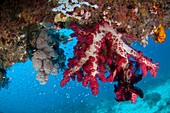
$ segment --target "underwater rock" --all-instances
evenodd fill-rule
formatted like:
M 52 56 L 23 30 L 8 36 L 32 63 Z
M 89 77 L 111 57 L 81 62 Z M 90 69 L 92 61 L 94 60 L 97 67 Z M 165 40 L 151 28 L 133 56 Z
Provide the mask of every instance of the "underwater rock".
M 11 79 L 7 78 L 6 74 L 6 70 L 5 69 L 1 69 L 0 67 L 0 91 L 2 87 L 3 88 L 8 88 L 9 80 Z
M 160 94 L 156 92 L 152 92 L 152 93 L 145 95 L 144 99 L 142 100 L 145 101 L 147 103 L 150 108 L 152 108 L 152 107 L 157 105 L 157 104 L 161 99 L 161 94 Z

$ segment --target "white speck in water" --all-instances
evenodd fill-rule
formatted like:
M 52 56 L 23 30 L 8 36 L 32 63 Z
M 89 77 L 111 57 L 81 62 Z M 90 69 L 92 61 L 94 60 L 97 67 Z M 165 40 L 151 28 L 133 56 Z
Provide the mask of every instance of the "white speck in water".
M 89 93 L 85 95 L 85 97 L 89 96 Z
M 57 85 L 52 86 L 55 88 L 56 86 Z

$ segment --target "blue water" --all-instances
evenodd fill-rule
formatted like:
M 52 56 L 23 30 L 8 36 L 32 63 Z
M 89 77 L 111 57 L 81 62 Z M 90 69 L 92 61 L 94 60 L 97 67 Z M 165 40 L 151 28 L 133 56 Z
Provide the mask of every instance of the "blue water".
M 148 57 L 153 59 L 154 62 L 158 61 L 160 66 L 157 77 L 154 78 L 149 74 L 141 81 L 137 84 L 143 91 L 147 95 L 152 94 L 153 91 L 161 95 L 161 99 L 159 96 L 154 98 L 153 99 L 154 95 L 148 98 L 142 99 L 138 98 L 136 104 L 133 104 L 129 101 L 121 103 L 117 103 L 114 99 L 115 96 L 113 91 L 113 87 L 114 83 L 100 83 L 100 94 L 96 96 L 92 95 L 89 88 L 86 88 L 76 81 L 69 82 L 64 88 L 60 88 L 59 84 L 62 77 L 63 70 L 62 72 L 61 70 L 57 76 L 49 75 L 49 80 L 46 85 L 40 85 L 38 81 L 36 80 L 36 76 L 37 72 L 32 68 L 32 62 L 29 60 L 24 63 L 17 63 L 15 64 L 7 70 L 7 76 L 11 78 L 8 89 L 1 89 L 0 94 L 0 113 L 128 113 L 166 113 L 170 112 L 169 107 L 170 109 L 170 90 L 169 92 L 170 84 L 167 82 L 170 81 L 170 65 L 169 67 L 170 62 L 169 57 L 170 59 L 170 30 L 166 30 L 167 36 L 166 42 L 159 44 L 154 43 L 153 39 L 149 38 L 149 44 L 147 47 L 143 48 L 138 42 L 133 44 L 133 46 L 135 49 L 143 51 L 144 55 Z M 76 43 L 75 39 L 66 45 L 61 45 L 61 48 L 65 48 L 65 54 L 68 53 L 67 58 L 72 57 L 73 55 L 73 47 Z M 69 34 L 71 31 L 67 31 L 69 36 Z

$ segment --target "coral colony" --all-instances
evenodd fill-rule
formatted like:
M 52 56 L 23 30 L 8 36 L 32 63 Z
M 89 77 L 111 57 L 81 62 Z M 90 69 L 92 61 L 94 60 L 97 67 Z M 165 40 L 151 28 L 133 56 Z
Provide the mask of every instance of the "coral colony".
M 127 44 L 122 40 L 123 34 L 119 33 L 114 29 L 106 23 L 102 23 L 94 26 L 94 29 L 91 29 L 83 30 L 73 25 L 72 28 L 75 32 L 75 34 L 78 38 L 78 42 L 76 46 L 74 48 L 74 58 L 69 59 L 69 65 L 68 63 L 69 68 L 65 70 L 64 75 L 64 77 L 60 84 L 62 86 L 63 86 L 72 78 L 74 79 L 77 74 L 77 79 L 78 81 L 82 81 L 82 85 L 84 86 L 88 86 L 90 87 L 93 94 L 93 95 L 97 95 L 99 92 L 99 85 L 97 79 L 101 80 L 103 82 L 109 82 L 118 81 L 118 86 L 116 86 L 115 91 L 117 100 L 120 101 L 130 99 L 134 102 L 136 97 L 139 95 L 143 98 L 141 90 L 133 86 L 138 76 L 135 72 L 133 72 L 135 68 L 141 68 L 142 70 L 142 75 L 145 77 L 149 69 L 154 78 L 155 76 L 156 78 L 157 71 L 156 73 L 157 67 L 158 69 L 157 63 L 152 63 L 152 60 L 144 56 L 143 55 L 142 53 L 137 51 L 133 49 Z M 107 77 L 103 76 L 106 71 L 106 67 L 110 69 L 110 75 Z M 133 67 L 132 62 L 138 63 L 138 65 Z M 133 95 L 133 98 L 129 98 L 130 95 Z M 134 58 L 134 61 L 130 60 L 130 58 Z M 86 39 L 86 42 L 82 41 Z
M 5 24 L 0 27 L 0 45 L 1 43 L 0 52 L 0 66 L 1 70 L 4 70 L 12 65 L 16 62 L 22 62 L 26 61 L 28 57 L 32 60 L 34 69 L 38 71 L 37 77 L 36 77 L 40 84 L 46 84 L 49 74 L 57 75 L 59 69 L 64 69 L 63 78 L 60 83 L 61 87 L 65 86 L 71 79 L 73 80 L 77 79 L 78 82 L 82 82 L 82 85 L 90 88 L 93 95 L 97 95 L 99 92 L 99 80 L 103 82 L 114 82 L 118 83 L 114 87 L 114 91 L 116 95 L 115 99 L 119 102 L 131 100 L 132 103 L 135 103 L 137 97 L 143 98 L 144 95 L 141 89 L 135 86 L 149 71 L 154 78 L 157 75 L 158 63 L 147 57 L 143 53 L 132 48 L 131 44 L 137 41 L 145 47 L 148 43 L 148 36 L 152 37 L 156 43 L 163 43 L 166 39 L 166 35 L 165 30 L 170 28 L 170 2 L 162 0 L 158 0 L 146 2 L 133 0 L 53 0 L 30 1 L 22 3 L 22 6 L 16 4 L 22 1 L 18 0 L 11 3 L 11 5 L 6 8 L 15 9 L 20 6 L 20 11 L 16 12 L 11 16 L 12 11 L 8 10 L 2 5 L 0 10 L 2 17 L 1 17 L 4 22 L 7 16 L 9 18 L 5 21 L 10 21 L 11 24 Z M 65 63 L 66 57 L 63 49 L 59 48 L 60 43 L 66 44 L 74 38 L 76 38 L 78 41 L 74 48 L 74 54 L 73 58 L 68 59 L 68 65 L 66 69 Z M 63 28 L 71 29 L 75 32 L 68 37 L 59 32 Z M 109 71 L 109 75 L 106 77 L 106 71 Z M 5 52 L 10 53 L 7 58 Z M 1 78 L 5 76 L 1 71 Z M 6 4 L 9 2 L 5 2 L 1 4 Z M 8 27 L 12 25 L 14 27 Z M 14 18 L 15 14 L 17 17 Z

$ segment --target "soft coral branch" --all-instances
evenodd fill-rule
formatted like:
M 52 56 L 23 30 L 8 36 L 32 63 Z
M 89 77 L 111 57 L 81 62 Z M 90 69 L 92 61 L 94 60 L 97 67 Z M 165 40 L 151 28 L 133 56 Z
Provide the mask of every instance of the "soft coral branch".
M 91 29 L 83 29 L 75 25 L 72 25 L 72 29 L 76 32 L 73 36 L 77 36 L 78 42 L 76 46 L 74 48 L 74 57 L 70 59 L 68 64 L 69 68 L 64 72 L 64 77 L 62 81 L 61 82 L 61 86 L 63 86 L 68 82 L 70 81 L 70 78 L 75 78 L 76 74 L 77 76 L 78 81 L 82 81 L 83 85 L 84 86 L 88 86 L 90 87 L 93 94 L 96 95 L 99 93 L 99 85 L 97 81 L 97 78 L 102 81 L 105 82 L 109 82 L 118 81 L 118 86 L 115 87 L 115 92 L 117 96 L 118 97 L 116 97 L 118 101 L 131 100 L 135 102 L 134 94 L 138 95 L 143 98 L 142 91 L 132 85 L 143 79 L 142 78 L 142 76 L 139 80 L 138 74 L 134 72 L 135 67 L 136 68 L 140 68 L 142 70 L 142 74 L 140 76 L 144 75 L 145 76 L 150 69 L 151 74 L 155 77 L 157 73 L 156 71 L 158 67 L 157 63 L 153 64 L 151 59 L 147 58 L 148 57 L 143 56 L 142 52 L 137 51 L 135 50 L 129 45 L 123 41 L 125 35 L 121 33 L 118 33 L 111 25 L 110 27 L 107 23 L 103 23 L 101 24 L 97 24 Z M 110 74 L 107 78 L 104 73 L 105 73 L 106 69 L 110 69 Z M 139 65 L 133 66 L 133 62 L 139 63 L 137 64 Z M 130 60 L 131 56 L 134 60 L 135 61 Z M 130 95 L 131 96 L 127 96 L 127 92 L 124 91 L 128 91 L 128 95 Z M 125 36 L 128 37 L 128 35 Z

